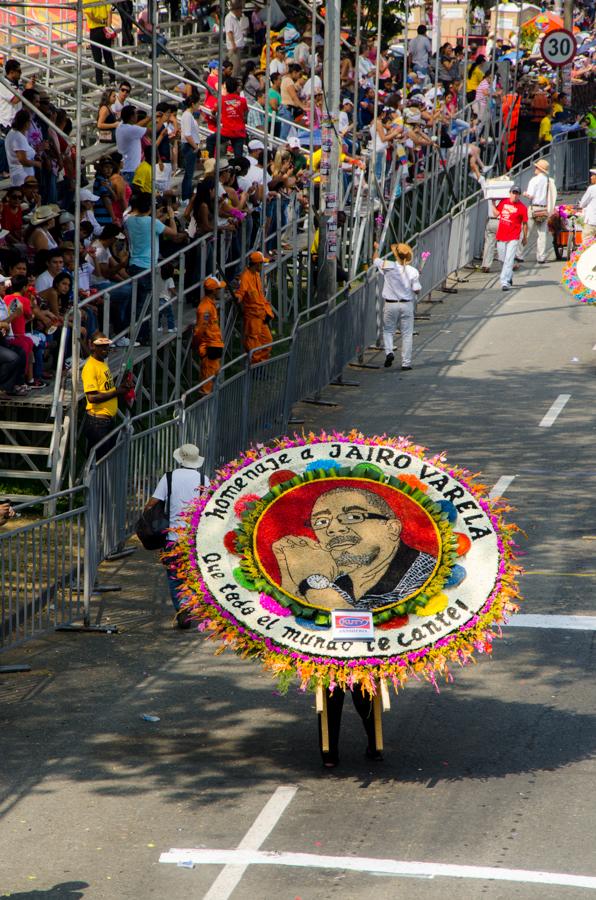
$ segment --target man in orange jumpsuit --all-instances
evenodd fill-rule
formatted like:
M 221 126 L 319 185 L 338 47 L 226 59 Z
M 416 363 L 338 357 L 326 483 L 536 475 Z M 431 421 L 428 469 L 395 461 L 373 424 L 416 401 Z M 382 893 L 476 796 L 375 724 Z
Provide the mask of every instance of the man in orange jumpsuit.
M 208 394 L 212 392 L 215 378 L 220 370 L 224 344 L 219 323 L 219 313 L 217 307 L 218 297 L 216 293 L 227 285 L 213 276 L 209 276 L 204 280 L 203 291 L 203 296 L 197 308 L 197 316 L 193 344 L 200 358 L 200 382 L 211 379 L 201 386 L 201 394 Z
M 252 354 L 251 363 L 257 363 L 268 359 L 271 354 L 271 348 L 262 345 L 270 344 L 273 340 L 269 325 L 275 314 L 265 296 L 261 276 L 262 265 L 269 261 L 261 252 L 256 251 L 249 254 L 247 267 L 241 274 L 236 296 L 241 306 L 244 320 L 243 336 L 245 349 L 247 353 L 261 347 Z

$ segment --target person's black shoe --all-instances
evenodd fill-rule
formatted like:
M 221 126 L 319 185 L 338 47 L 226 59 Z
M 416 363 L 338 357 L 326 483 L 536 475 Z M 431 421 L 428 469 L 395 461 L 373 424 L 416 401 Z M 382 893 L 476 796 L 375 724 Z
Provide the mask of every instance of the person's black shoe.
M 327 752 L 322 752 L 322 764 L 324 768 L 329 769 L 336 768 L 339 764 L 339 758 L 337 753 Z
M 401 368 L 402 371 L 408 371 L 412 370 L 412 366 L 410 365 L 402 365 Z
M 383 753 L 375 748 L 374 749 L 369 746 L 366 747 L 365 754 L 366 758 L 370 760 L 379 762 L 384 761 Z
M 384 364 L 384 367 L 388 368 L 392 366 L 394 359 L 394 355 L 393 353 L 389 353 L 386 357 Z

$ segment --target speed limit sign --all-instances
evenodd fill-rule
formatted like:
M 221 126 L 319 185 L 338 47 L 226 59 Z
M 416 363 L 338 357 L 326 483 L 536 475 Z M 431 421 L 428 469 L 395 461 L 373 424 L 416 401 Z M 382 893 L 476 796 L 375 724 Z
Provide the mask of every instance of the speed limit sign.
M 577 50 L 577 45 L 576 40 L 573 34 L 565 29 L 558 29 L 552 31 L 544 36 L 541 42 L 540 49 L 543 58 L 550 66 L 564 66 L 569 64 L 575 57 Z

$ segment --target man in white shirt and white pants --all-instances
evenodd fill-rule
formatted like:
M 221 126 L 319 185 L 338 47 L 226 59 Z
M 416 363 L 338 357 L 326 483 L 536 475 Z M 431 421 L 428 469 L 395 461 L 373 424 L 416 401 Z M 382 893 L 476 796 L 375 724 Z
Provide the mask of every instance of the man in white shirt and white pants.
M 410 265 L 413 257 L 412 249 L 405 242 L 391 245 L 395 260 L 383 260 L 378 255 L 379 243 L 374 243 L 373 265 L 382 273 L 384 280 L 382 294 L 384 300 L 383 325 L 383 344 L 386 356 L 384 367 L 391 367 L 394 360 L 393 345 L 395 333 L 399 325 L 401 332 L 401 367 L 403 371 L 412 369 L 411 363 L 416 295 L 421 290 L 420 273 L 416 268 Z
M 184 444 L 173 452 L 174 460 L 182 467 L 171 471 L 171 490 L 169 498 L 169 517 L 170 529 L 166 546 L 166 553 L 177 541 L 179 536 L 176 530 L 185 524 L 180 515 L 190 502 L 199 496 L 200 489 L 208 487 L 210 483 L 208 478 L 199 471 L 205 461 L 195 444 Z M 177 624 L 179 628 L 189 628 L 192 623 L 188 614 L 184 609 L 180 609 L 182 599 L 179 594 L 182 583 L 176 576 L 176 570 L 167 566 L 166 573 L 171 599 L 177 615 Z M 168 508 L 168 472 L 162 476 L 152 496 L 146 505 L 145 511 L 149 510 L 160 500 Z
M 524 194 L 530 201 L 530 207 L 528 213 L 528 239 L 534 227 L 536 231 L 536 259 L 539 264 L 547 263 L 547 239 L 548 235 L 547 220 L 554 210 L 557 198 L 557 192 L 554 180 L 548 177 L 549 163 L 544 159 L 538 159 L 534 165 L 535 173 L 530 180 Z M 517 257 L 523 259 L 524 255 L 524 249 L 520 241 L 517 251 Z
M 590 170 L 590 179 L 591 183 L 580 200 L 579 205 L 583 212 L 584 225 L 582 231 L 583 243 L 596 237 L 596 167 Z
M 249 27 L 248 19 L 243 13 L 243 9 L 241 0 L 232 0 L 230 11 L 226 16 L 224 20 L 224 28 L 226 40 L 226 46 L 227 52 L 233 64 L 233 77 L 239 77 L 241 70 L 241 55 L 243 50 L 246 46 Z

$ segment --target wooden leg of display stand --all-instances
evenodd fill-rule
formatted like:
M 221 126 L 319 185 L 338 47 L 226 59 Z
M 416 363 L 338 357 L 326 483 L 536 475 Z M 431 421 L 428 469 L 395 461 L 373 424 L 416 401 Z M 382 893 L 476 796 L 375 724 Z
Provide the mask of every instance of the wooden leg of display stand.
M 390 697 L 389 692 L 386 681 L 382 678 L 380 681 L 380 698 L 381 696 L 382 709 L 384 712 L 390 710 Z
M 325 689 L 321 686 L 317 686 L 315 697 L 316 703 L 316 712 L 320 715 L 321 733 L 321 748 L 323 753 L 329 753 L 329 732 L 327 710 L 327 698 Z
M 373 699 L 373 709 L 375 733 L 375 743 L 377 751 L 383 751 L 382 718 L 382 703 L 380 694 L 376 694 Z

